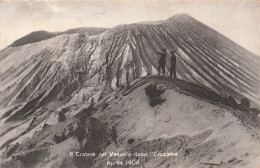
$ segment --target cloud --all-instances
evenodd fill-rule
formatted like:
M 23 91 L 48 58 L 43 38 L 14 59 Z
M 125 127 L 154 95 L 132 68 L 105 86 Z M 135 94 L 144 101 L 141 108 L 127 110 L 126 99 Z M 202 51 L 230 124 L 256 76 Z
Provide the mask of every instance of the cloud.
M 29 17 L 42 20 L 49 19 L 49 18 L 54 16 L 55 14 L 55 12 L 51 9 L 50 5 L 46 2 L 33 2 L 27 1 L 29 2 L 15 2 L 18 3 L 16 11 L 23 17 Z

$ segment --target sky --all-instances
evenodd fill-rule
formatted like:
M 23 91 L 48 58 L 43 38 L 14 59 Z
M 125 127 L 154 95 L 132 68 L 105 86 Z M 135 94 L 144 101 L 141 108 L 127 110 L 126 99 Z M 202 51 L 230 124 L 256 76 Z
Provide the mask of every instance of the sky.
M 124 0 L 114 0 L 104 1 L 88 1 L 0 1 L 0 50 L 6 47 L 16 40 L 34 31 L 44 30 L 52 32 L 59 31 L 64 31 L 72 28 L 83 27 L 104 27 L 109 28 L 121 24 L 126 24 L 139 22 L 165 20 L 166 19 L 180 13 L 186 13 L 221 33 L 250 51 L 260 56 L 260 1 L 241 1 L 237 0 L 223 1 L 197 1 L 179 1 L 155 0 L 151 1 L 145 0 L 134 0 L 130 1 Z

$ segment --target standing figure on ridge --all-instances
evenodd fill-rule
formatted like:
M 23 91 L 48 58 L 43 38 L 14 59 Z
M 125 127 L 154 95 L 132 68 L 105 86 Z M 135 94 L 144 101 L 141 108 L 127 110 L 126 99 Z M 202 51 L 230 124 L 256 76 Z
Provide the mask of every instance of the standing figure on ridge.
M 111 133 L 112 139 L 114 142 L 116 146 L 119 146 L 117 141 L 118 135 L 117 131 L 115 126 L 113 124 L 112 128 L 111 132 L 112 131 Z
M 83 80 L 84 76 L 84 73 L 82 69 L 74 71 L 77 73 L 77 77 L 78 87 L 81 89 L 84 82 L 84 78 Z
M 161 49 L 162 52 L 156 52 L 161 56 L 159 60 L 158 72 L 158 76 L 160 74 L 161 68 L 164 76 L 165 76 L 165 71 L 166 57 L 166 49 Z
M 170 65 L 170 78 L 172 78 L 172 74 L 174 74 L 174 78 L 176 78 L 176 54 L 175 56 L 176 51 L 171 51 L 170 54 L 171 52 Z

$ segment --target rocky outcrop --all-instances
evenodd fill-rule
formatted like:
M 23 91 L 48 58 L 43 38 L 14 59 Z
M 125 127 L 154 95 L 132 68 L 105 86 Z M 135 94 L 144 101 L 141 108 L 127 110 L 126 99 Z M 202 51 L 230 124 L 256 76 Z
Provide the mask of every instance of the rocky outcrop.
M 181 167 L 212 165 L 226 167 L 233 167 L 250 166 L 258 163 L 253 162 L 259 158 L 259 135 L 258 130 L 255 125 L 257 123 L 251 118 L 246 116 L 243 112 L 223 105 L 218 102 L 222 98 L 208 88 L 180 80 L 171 79 L 162 77 L 143 77 L 132 82 L 130 88 L 125 88 L 117 92 L 113 92 L 103 99 L 98 102 L 90 101 L 90 105 L 85 109 L 80 109 L 75 117 L 71 118 L 67 118 L 63 121 L 50 124 L 44 124 L 41 130 L 34 133 L 30 138 L 24 139 L 21 143 L 14 145 L 7 145 L 5 149 L 8 154 L 6 159 L 1 164 L 2 168 L 9 167 L 71 167 L 107 167 L 108 161 L 112 162 L 116 160 L 122 161 L 125 165 L 127 161 L 132 161 L 139 164 L 134 167 L 166 167 L 170 165 Z M 166 101 L 154 108 L 149 105 L 148 98 L 145 94 L 145 88 L 151 84 L 156 84 L 166 91 L 162 94 Z M 118 146 L 112 139 L 111 131 L 114 125 L 118 133 Z M 70 113 L 74 113 L 72 106 L 68 108 L 62 108 L 56 112 Z M 76 156 L 76 152 L 83 155 L 88 154 L 96 154 L 92 156 Z M 126 156 L 117 156 L 117 153 L 126 153 Z M 37 121 L 36 117 L 29 126 L 30 127 Z M 107 153 L 103 156 L 98 153 Z M 107 104 L 105 109 L 103 104 Z

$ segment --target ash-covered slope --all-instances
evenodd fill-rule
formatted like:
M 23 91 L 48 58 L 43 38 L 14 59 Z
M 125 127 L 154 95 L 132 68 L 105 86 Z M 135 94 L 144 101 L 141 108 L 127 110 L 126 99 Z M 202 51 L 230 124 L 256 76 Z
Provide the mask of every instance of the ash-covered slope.
M 60 85 L 61 80 L 66 78 L 66 88 L 74 79 L 76 74 L 75 70 L 84 69 L 84 81 L 92 76 L 96 73 L 102 73 L 108 86 L 118 87 L 133 79 L 146 74 L 156 74 L 159 56 L 155 53 L 162 48 L 166 48 L 170 50 L 177 49 L 177 76 L 182 79 L 192 82 L 205 85 L 217 92 L 221 94 L 231 95 L 238 99 L 243 97 L 247 97 L 255 103 L 259 101 L 258 93 L 259 79 L 258 75 L 259 69 L 259 58 L 205 25 L 187 15 L 183 14 L 172 17 L 160 24 L 156 25 L 139 24 L 123 25 L 116 27 L 96 36 L 91 37 L 77 34 L 67 35 L 63 35 L 39 42 L 17 47 L 10 47 L 0 52 L 1 76 L 1 96 L 4 100 L 1 104 L 14 104 L 30 100 L 56 85 Z
M 205 87 L 183 81 L 161 77 L 148 76 L 138 79 L 130 83 L 130 87 L 122 89 L 121 91 L 113 92 L 100 101 L 94 101 L 88 108 L 78 109 L 79 104 L 76 106 L 70 106 L 63 109 L 67 119 L 58 122 L 57 113 L 52 114 L 24 136 L 20 136 L 9 146 L 7 146 L 3 154 L 4 158 L 1 165 L 4 168 L 20 167 L 33 168 L 70 167 L 77 168 L 94 167 L 98 168 L 115 167 L 127 167 L 125 160 L 134 160 L 135 167 L 150 168 L 154 168 L 158 167 L 163 168 L 167 167 L 172 168 L 177 167 L 181 168 L 192 167 L 208 168 L 209 167 L 233 168 L 256 167 L 260 167 L 260 141 L 259 130 L 255 126 L 256 122 L 243 112 L 218 103 L 217 100 L 222 98 Z M 144 89 L 149 85 L 156 83 L 159 89 L 165 90 L 161 97 L 166 101 L 153 107 L 149 106 L 149 99 Z M 111 137 L 111 128 L 114 124 L 118 133 L 118 146 L 116 146 Z M 149 152 L 164 153 L 177 153 L 179 156 L 155 156 Z M 109 166 L 108 161 L 113 162 L 118 161 L 122 161 L 123 165 L 114 164 L 114 166 Z M 127 156 L 111 156 L 110 152 L 125 154 Z M 38 117 L 29 124 L 28 128 L 32 127 L 39 118 Z M 88 153 L 91 155 L 87 156 L 79 156 L 79 153 L 84 154 Z M 136 152 L 143 156 L 133 156 Z M 102 156 L 97 153 L 105 153 Z M 95 156 L 90 154 L 95 152 Z M 74 117 L 70 116 L 74 113 Z
M 131 156 L 122 157 L 112 156 L 108 154 L 105 156 L 98 156 L 94 163 L 94 167 L 107 167 L 108 161 L 114 161 L 119 160 L 123 161 L 124 165 L 126 160 L 133 160 L 140 164 L 133 167 L 155 168 L 165 168 L 166 167 L 173 168 L 177 167 L 182 168 L 192 167 L 197 168 L 205 168 L 214 167 L 229 168 L 260 167 L 260 151 L 257 149 L 260 147 L 259 130 L 250 124 L 256 123 L 241 112 L 215 102 L 221 97 L 206 88 L 180 80 L 174 80 L 157 77 L 147 77 L 134 82 L 129 90 L 124 90 L 115 96 L 111 103 L 105 111 L 98 111 L 92 116 L 104 121 L 110 121 L 113 116 L 121 115 L 115 119 L 120 139 L 119 148 L 113 143 L 105 148 L 105 152 L 125 153 L 130 152 Z M 152 108 L 148 103 L 148 97 L 145 91 L 145 87 L 152 83 L 157 83 L 158 88 L 166 90 L 161 97 L 167 101 Z M 178 152 L 178 157 L 162 157 L 157 153 L 173 153 Z M 147 152 L 147 156 L 134 156 L 134 153 L 142 154 Z M 154 155 L 149 152 L 156 152 L 157 156 Z M 130 138 L 135 142 L 129 143 Z
M 38 42 L 16 47 L 8 47 L 0 52 L 0 104 L 2 107 L 1 121 L 5 126 L 0 133 L 1 137 L 19 125 L 29 122 L 33 117 L 44 114 L 38 122 L 42 121 L 63 104 L 73 105 L 83 103 L 93 96 L 96 100 L 100 100 L 115 89 L 124 87 L 131 81 L 147 74 L 157 74 L 157 69 L 159 57 L 156 52 L 163 48 L 168 48 L 168 54 L 167 60 L 169 60 L 169 50 L 173 50 L 177 49 L 177 77 L 190 82 L 206 86 L 215 92 L 222 95 L 230 95 L 238 99 L 246 97 L 255 105 L 259 103 L 259 78 L 258 74 L 259 70 L 259 58 L 210 28 L 191 17 L 186 15 L 177 15 L 159 24 L 141 24 L 121 25 L 94 36 L 83 35 L 78 33 L 72 34 L 64 34 Z M 6 141 L 2 141 L 3 147 L 13 140 L 8 137 Z M 167 62 L 167 70 L 169 65 Z
M 10 47 L 16 47 L 20 46 L 37 42 L 45 40 L 59 35 L 66 34 L 71 34 L 78 33 L 84 35 L 84 34 L 89 35 L 94 35 L 99 34 L 109 29 L 105 28 L 101 28 L 89 27 L 81 27 L 83 28 L 78 28 L 72 29 L 62 32 L 54 32 L 40 31 L 36 31 L 29 34 L 17 40 L 10 45 Z

